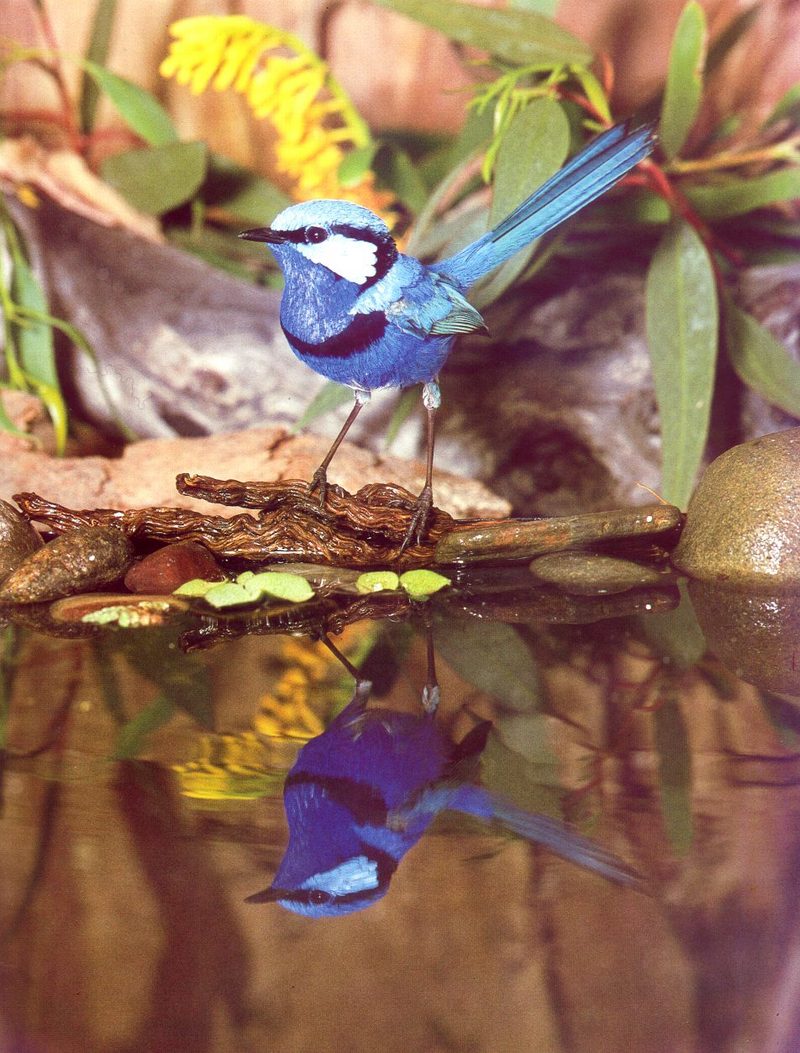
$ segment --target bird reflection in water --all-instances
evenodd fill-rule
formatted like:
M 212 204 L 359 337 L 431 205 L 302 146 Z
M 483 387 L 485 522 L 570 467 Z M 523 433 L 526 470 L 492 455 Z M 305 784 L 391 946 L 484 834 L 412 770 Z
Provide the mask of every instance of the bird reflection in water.
M 247 898 L 251 903 L 274 902 L 293 912 L 314 917 L 345 915 L 368 907 L 387 893 L 392 876 L 404 856 L 419 840 L 440 811 L 461 812 L 540 845 L 566 859 L 625 886 L 639 886 L 638 878 L 619 858 L 554 819 L 525 811 L 478 783 L 479 760 L 492 725 L 487 720 L 477 724 L 458 744 L 451 741 L 434 719 L 439 690 L 430 674 L 419 715 L 368 706 L 371 682 L 358 679 L 352 700 L 323 733 L 303 746 L 285 782 L 284 799 L 290 840 L 271 886 Z

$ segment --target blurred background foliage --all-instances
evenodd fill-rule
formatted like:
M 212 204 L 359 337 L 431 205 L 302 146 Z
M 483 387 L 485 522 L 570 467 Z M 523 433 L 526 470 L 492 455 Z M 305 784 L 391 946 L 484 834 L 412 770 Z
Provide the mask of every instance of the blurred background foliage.
M 406 250 L 429 259 L 452 253 L 501 218 L 601 129 L 625 117 L 655 122 L 660 144 L 657 153 L 585 216 L 541 239 L 479 284 L 472 299 L 483 310 L 512 285 L 599 249 L 646 269 L 646 325 L 662 431 L 664 498 L 685 507 L 706 445 L 720 347 L 743 382 L 791 415 L 800 416 L 800 364 L 756 319 L 736 306 L 730 294 L 738 272 L 749 265 L 793 261 L 800 250 L 799 88 L 791 46 L 793 14 L 777 3 L 593 4 L 589 13 L 569 0 L 524 0 L 486 7 L 448 0 L 379 0 L 363 4 L 269 5 L 269 18 L 283 17 L 288 29 L 247 14 L 194 16 L 171 21 L 172 7 L 149 6 L 141 21 L 145 36 L 134 45 L 117 0 L 101 0 L 83 24 L 83 44 L 57 0 L 18 4 L 2 42 L 3 130 L 9 139 L 28 133 L 49 147 L 74 151 L 137 211 L 158 218 L 170 240 L 229 272 L 274 286 L 280 280 L 264 251 L 235 239 L 242 226 L 265 224 L 291 200 L 344 196 L 382 213 Z M 63 447 L 68 425 L 53 352 L 53 325 L 91 355 L 79 332 L 53 319 L 17 232 L 7 215 L 2 216 L 6 383 L 36 392 L 48 406 Z M 349 397 L 345 389 L 326 388 L 309 408 L 303 423 Z M 394 428 L 415 402 L 413 394 L 399 399 Z

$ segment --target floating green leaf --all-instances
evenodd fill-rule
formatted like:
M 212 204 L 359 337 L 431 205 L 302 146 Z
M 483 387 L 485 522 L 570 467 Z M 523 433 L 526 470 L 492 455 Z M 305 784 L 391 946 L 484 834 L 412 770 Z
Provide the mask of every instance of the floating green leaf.
M 702 92 L 703 72 L 707 40 L 706 15 L 697 0 L 690 0 L 682 11 L 671 46 L 667 79 L 662 108 L 659 130 L 659 136 L 662 147 L 668 158 L 676 156 L 684 144 L 698 113 Z
M 203 183 L 207 169 L 208 153 L 205 144 L 200 142 L 177 142 L 121 153 L 109 157 L 102 166 L 103 177 L 122 194 L 133 207 L 148 214 L 160 215 L 189 200 Z
M 691 764 L 686 729 L 677 702 L 670 700 L 655 711 L 655 737 L 660 759 L 660 798 L 667 832 L 675 852 L 683 857 L 691 846 L 693 835 L 693 825 L 691 791 Z
M 424 599 L 451 584 L 450 579 L 436 572 L 425 569 L 409 570 L 401 575 L 399 581 L 401 587 L 414 599 Z
M 712 264 L 704 245 L 690 224 L 678 219 L 670 224 L 656 250 L 647 275 L 646 296 L 647 332 L 656 396 L 660 412 L 663 462 L 661 494 L 669 502 L 685 508 L 690 496 L 706 442 L 715 369 L 718 328 L 717 296 Z
M 288 572 L 264 571 L 245 578 L 244 583 L 248 591 L 254 592 L 290 602 L 301 603 L 313 598 L 314 590 L 306 579 L 300 575 Z M 237 580 L 242 585 L 241 575 Z
M 190 597 L 203 597 L 210 589 L 220 585 L 221 581 L 210 581 L 202 579 L 192 579 L 184 583 L 174 590 L 175 595 Z
M 86 59 L 104 68 L 107 59 L 117 5 L 117 0 L 98 0 L 93 20 L 90 42 Z M 99 86 L 96 80 L 84 69 L 81 85 L 79 104 L 80 124 L 81 129 L 86 135 L 93 130 L 96 110 L 99 99 Z
M 392 571 L 374 571 L 361 574 L 356 582 L 356 587 L 359 593 L 366 594 L 383 591 L 391 591 L 399 589 L 400 585 L 400 580 L 397 574 Z
M 306 408 L 293 427 L 293 432 L 298 432 L 320 417 L 346 403 L 352 401 L 353 395 L 351 389 L 333 381 L 328 381 L 320 389 Z
M 537 11 L 477 7 L 473 5 L 445 0 L 377 0 L 381 5 L 438 30 L 459 43 L 489 52 L 513 64 L 526 65 L 539 61 L 568 62 L 589 65 L 593 57 L 591 51 L 585 43 Z
M 217 583 L 204 593 L 205 600 L 212 606 L 218 609 L 252 604 L 258 602 L 261 595 L 259 590 L 250 588 L 249 583 L 230 582 Z
M 149 92 L 130 81 L 111 72 L 97 63 L 87 59 L 82 62 L 83 68 L 106 94 L 123 119 L 134 132 L 152 146 L 162 146 L 178 142 L 178 136 L 170 117 L 158 101 Z
M 759 208 L 785 201 L 792 201 L 800 197 L 800 168 L 792 167 L 775 171 L 762 176 L 748 179 L 731 179 L 713 186 L 686 187 L 686 196 L 697 211 L 706 219 L 717 220 L 745 214 Z
M 769 402 L 795 417 L 800 417 L 800 363 L 792 357 L 786 347 L 750 314 L 737 307 L 727 295 L 723 302 L 723 326 L 727 353 L 736 372 L 745 383 Z

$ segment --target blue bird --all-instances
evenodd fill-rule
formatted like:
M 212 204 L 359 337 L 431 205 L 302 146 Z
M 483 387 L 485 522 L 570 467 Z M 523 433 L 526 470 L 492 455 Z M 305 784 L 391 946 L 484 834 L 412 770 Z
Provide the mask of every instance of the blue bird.
M 375 388 L 402 388 L 422 383 L 427 419 L 426 482 L 416 502 L 402 550 L 413 540 L 421 542 L 431 510 L 435 412 L 441 403 L 437 378 L 458 334 L 487 330 L 483 318 L 464 296 L 477 280 L 610 189 L 654 149 L 652 127 L 631 128 L 626 122 L 602 133 L 494 228 L 451 258 L 429 265 L 399 252 L 385 223 L 371 211 L 353 203 L 336 200 L 316 200 L 293 205 L 281 212 L 269 226 L 245 231 L 239 237 L 269 244 L 286 279 L 280 314 L 283 331 L 293 352 L 317 373 L 354 389 L 355 402 L 346 422 L 310 482 L 324 504 L 328 466 L 346 434 Z
M 371 684 L 360 680 L 352 700 L 321 735 L 304 745 L 285 781 L 284 800 L 290 835 L 288 845 L 270 888 L 248 897 L 247 902 L 276 902 L 290 911 L 312 917 L 345 915 L 368 907 L 386 894 L 390 880 L 405 854 L 417 843 L 438 813 L 447 809 L 471 815 L 540 844 L 559 855 L 619 883 L 638 888 L 640 880 L 614 855 L 553 819 L 529 813 L 473 781 L 491 725 L 487 720 L 477 725 L 459 744 L 454 744 L 439 727 L 432 711 L 420 716 L 367 706 Z

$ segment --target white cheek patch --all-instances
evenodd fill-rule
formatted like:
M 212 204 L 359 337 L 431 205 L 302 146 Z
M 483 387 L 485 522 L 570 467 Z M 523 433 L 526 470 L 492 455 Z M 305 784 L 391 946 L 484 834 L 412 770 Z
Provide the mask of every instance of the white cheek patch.
M 333 233 L 320 243 L 297 244 L 297 250 L 310 260 L 327 268 L 341 277 L 360 286 L 376 275 L 377 247 L 373 242 Z
M 301 886 L 302 889 L 323 889 L 335 896 L 339 896 L 377 888 L 379 883 L 376 862 L 362 855 L 350 859 L 330 870 L 307 879 Z

